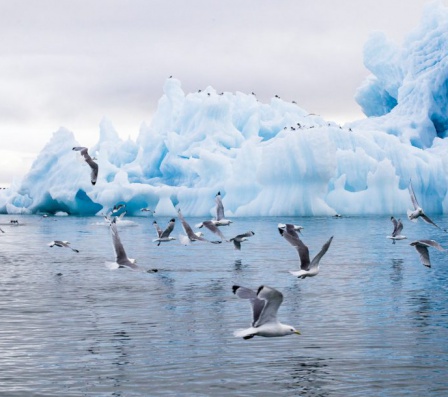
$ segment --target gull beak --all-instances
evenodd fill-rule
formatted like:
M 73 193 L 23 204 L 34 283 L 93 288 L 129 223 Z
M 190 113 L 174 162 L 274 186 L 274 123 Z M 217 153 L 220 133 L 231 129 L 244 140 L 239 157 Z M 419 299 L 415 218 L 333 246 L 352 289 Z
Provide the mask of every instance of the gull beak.
M 297 330 L 293 332 L 296 333 L 294 334 L 301 335 L 301 333 Z

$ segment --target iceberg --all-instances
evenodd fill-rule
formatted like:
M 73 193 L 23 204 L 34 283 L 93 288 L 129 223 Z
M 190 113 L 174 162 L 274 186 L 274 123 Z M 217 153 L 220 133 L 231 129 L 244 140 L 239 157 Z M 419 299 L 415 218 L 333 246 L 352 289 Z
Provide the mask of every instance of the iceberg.
M 142 124 L 136 140 L 122 140 L 109 120 L 103 119 L 99 127 L 99 140 L 88 152 L 97 159 L 99 170 L 97 185 L 91 185 L 89 168 L 71 148 L 82 145 L 71 131 L 61 128 L 55 132 L 34 162 L 28 174 L 19 182 L 0 192 L 0 213 L 66 213 L 72 215 L 89 215 L 107 213 L 117 202 L 126 203 L 127 215 L 140 215 L 143 207 L 153 208 L 159 215 L 173 216 L 180 207 L 184 216 L 208 216 L 214 213 L 214 196 L 220 190 L 228 217 L 261 216 L 304 216 L 346 214 L 404 214 L 411 204 L 407 188 L 411 179 L 420 203 L 427 213 L 446 213 L 448 209 L 447 185 L 448 165 L 447 131 L 448 127 L 448 10 L 439 2 L 427 5 L 419 27 L 407 36 L 401 48 L 392 43 L 381 33 L 372 34 L 364 49 L 364 63 L 371 73 L 357 91 L 355 97 L 367 117 L 341 126 L 310 113 L 296 104 L 273 98 L 270 103 L 260 103 L 254 94 L 217 92 L 211 87 L 197 93 L 184 93 L 179 79 L 168 78 L 151 124 Z

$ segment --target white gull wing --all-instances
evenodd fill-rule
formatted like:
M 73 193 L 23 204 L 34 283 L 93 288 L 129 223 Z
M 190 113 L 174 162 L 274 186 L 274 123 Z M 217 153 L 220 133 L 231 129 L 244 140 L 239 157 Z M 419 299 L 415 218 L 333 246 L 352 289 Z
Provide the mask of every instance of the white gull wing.
M 309 250 L 307 246 L 302 242 L 298 236 L 297 232 L 293 228 L 292 230 L 288 229 L 288 226 L 294 226 L 287 224 L 286 226 L 286 230 L 278 228 L 279 233 L 296 249 L 299 255 L 300 261 L 300 267 L 302 270 L 309 271 L 311 263 L 310 261 Z
M 218 192 L 215 197 L 216 207 L 216 220 L 219 221 L 222 219 L 225 219 L 224 213 L 224 209 L 221 197 L 220 192 Z
M 153 225 L 155 228 L 158 238 L 160 238 L 162 234 L 162 231 L 157 222 L 158 221 L 153 221 Z
M 319 253 L 315 256 L 311 262 L 310 267 L 311 268 L 318 266 L 319 263 L 321 259 L 325 254 L 330 246 L 333 239 L 333 236 L 331 236 L 329 240 L 323 245 Z
M 204 220 L 203 225 L 213 233 L 219 236 L 222 240 L 226 240 L 226 239 L 223 234 L 215 224 L 211 221 L 205 221 Z
M 112 237 L 112 241 L 114 249 L 116 256 L 116 261 L 119 266 L 126 266 L 135 269 L 139 267 L 136 265 L 128 258 L 119 236 L 116 223 L 115 217 L 110 224 L 110 228 Z
M 253 321 L 252 326 L 256 328 L 268 323 L 278 323 L 277 316 L 277 311 L 283 300 L 283 295 L 276 289 L 266 286 L 259 286 L 257 293 L 249 288 L 233 285 L 233 292 L 240 298 L 245 299 L 249 299 L 252 305 L 253 315 Z
M 175 223 L 175 219 L 173 217 L 169 222 L 167 228 L 164 230 L 160 236 L 160 238 L 168 238 L 172 231 L 173 231 Z
M 198 240 L 200 241 L 204 241 L 208 242 L 208 240 L 194 233 L 191 227 L 185 220 L 182 214 L 180 209 L 178 209 L 178 216 L 181 222 L 182 226 L 190 241 Z
M 411 200 L 415 210 L 419 209 L 420 207 L 417 200 L 413 189 L 412 182 L 410 181 L 408 188 L 410 195 Z

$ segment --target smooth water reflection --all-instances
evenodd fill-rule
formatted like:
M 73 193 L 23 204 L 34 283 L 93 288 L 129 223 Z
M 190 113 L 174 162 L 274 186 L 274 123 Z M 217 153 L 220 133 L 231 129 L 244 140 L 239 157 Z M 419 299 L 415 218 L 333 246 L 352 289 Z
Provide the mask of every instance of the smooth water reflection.
M 407 239 L 394 245 L 386 238 L 391 228 L 389 217 L 307 218 L 264 218 L 238 219 L 222 231 L 229 237 L 252 229 L 255 233 L 237 253 L 230 244 L 217 245 L 198 243 L 183 247 L 177 241 L 157 246 L 150 241 L 154 238 L 151 218 L 134 218 L 118 228 L 126 250 L 144 268 L 159 268 L 156 274 L 107 269 L 104 262 L 114 260 L 109 231 L 100 218 L 21 216 L 19 226 L 9 226 L 9 216 L 2 215 L 0 224 L 5 233 L 0 236 L 0 396 L 17 396 L 259 396 L 263 395 L 296 396 L 439 396 L 448 394 L 448 339 L 447 254 L 430 250 L 433 266 L 430 270 L 420 264 L 417 252 L 408 243 L 417 238 L 433 238 L 448 248 L 448 235 L 420 222 L 416 224 L 405 223 Z M 233 296 L 231 288 L 234 283 L 255 288 L 264 283 L 277 288 L 284 293 L 284 302 L 278 313 L 282 321 L 298 327 L 303 334 L 299 337 L 239 339 L 233 337 L 233 330 L 249 326 L 251 314 L 248 303 Z M 287 272 L 298 267 L 297 252 L 277 233 L 277 222 L 291 222 L 304 225 L 303 238 L 313 256 L 330 236 L 334 235 L 333 243 L 322 261 L 320 275 L 300 281 Z M 46 246 L 53 239 L 69 240 L 79 254 L 66 249 Z M 448 218 L 435 218 L 436 223 L 447 224 Z M 174 236 L 181 232 L 180 225 L 176 225 Z M 157 221 L 163 226 L 168 219 L 162 218 Z M 188 219 L 192 225 L 201 219 Z

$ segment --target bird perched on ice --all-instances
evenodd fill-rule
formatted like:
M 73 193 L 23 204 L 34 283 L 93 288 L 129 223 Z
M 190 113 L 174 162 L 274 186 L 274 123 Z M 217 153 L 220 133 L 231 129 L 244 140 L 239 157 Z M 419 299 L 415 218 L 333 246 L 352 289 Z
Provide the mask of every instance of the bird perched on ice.
M 66 241 L 62 241 L 56 240 L 57 241 L 53 241 L 48 244 L 51 247 L 55 246 L 59 247 L 63 247 L 68 248 L 75 252 L 79 252 L 80 251 L 71 247 L 70 246 L 70 242 Z
M 73 150 L 76 151 L 80 151 L 80 153 L 84 158 L 84 159 L 91 169 L 91 181 L 92 185 L 95 185 L 97 180 L 98 172 L 98 165 L 91 157 L 88 153 L 88 149 L 85 147 L 73 147 L 72 151 Z
M 409 219 L 413 222 L 417 222 L 417 220 L 420 216 L 425 222 L 433 225 L 441 230 L 445 231 L 446 233 L 446 230 L 442 229 L 436 224 L 425 214 L 423 210 L 420 206 L 416 198 L 412 185 L 412 181 L 410 181 L 408 188 L 410 195 L 411 200 L 414 207 L 414 211 L 410 210 L 407 210 L 407 214 Z
M 229 223 L 234 223 L 230 220 L 226 219 L 225 220 L 224 209 L 220 192 L 218 192 L 215 197 L 216 207 L 216 219 L 211 220 L 212 223 L 216 226 L 227 226 L 231 224 Z M 202 223 L 197 224 L 196 227 L 200 228 L 204 226 L 205 226 L 203 221 Z
M 391 218 L 390 218 L 394 226 L 394 228 L 391 236 L 388 236 L 386 237 L 393 240 L 393 244 L 395 244 L 396 240 L 402 240 L 408 238 L 405 236 L 400 234 L 403 228 L 403 225 L 401 221 L 401 219 L 395 219 L 392 215 Z
M 155 221 L 154 220 L 153 224 L 156 230 L 158 237 L 159 238 L 154 239 L 153 242 L 158 242 L 157 246 L 159 246 L 161 242 L 167 242 L 171 241 L 176 240 L 175 238 L 170 236 L 170 235 L 174 228 L 175 224 L 175 219 L 173 218 L 169 221 L 168 225 L 164 231 L 161 230 L 157 222 Z
M 254 235 L 255 234 L 253 231 L 249 231 L 243 234 L 240 234 L 230 239 L 230 240 L 228 241 L 233 242 L 235 250 L 241 250 L 241 242 L 249 240 L 248 239 L 248 237 L 250 237 Z
M 301 265 L 300 267 L 300 271 L 290 271 L 291 274 L 299 278 L 303 279 L 309 277 L 316 276 L 319 272 L 319 263 L 321 259 L 327 251 L 332 241 L 333 236 L 325 243 L 318 254 L 310 262 L 309 249 L 300 239 L 297 233 L 294 229 L 294 225 L 287 224 L 285 229 L 278 228 L 279 232 L 297 251 L 299 255 Z
M 439 243 L 433 240 L 430 240 L 425 239 L 421 240 L 417 240 L 411 243 L 410 244 L 410 245 L 415 247 L 420 256 L 421 263 L 425 266 L 427 267 L 431 267 L 430 259 L 428 249 L 428 247 L 432 247 L 440 251 L 446 251 Z
M 283 294 L 276 289 L 266 286 L 260 286 L 256 292 L 248 288 L 235 285 L 232 288 L 235 295 L 243 299 L 249 299 L 252 307 L 253 316 L 253 320 L 250 328 L 235 331 L 233 336 L 240 337 L 244 339 L 249 339 L 255 336 L 272 337 L 277 337 L 295 334 L 300 335 L 300 332 L 293 327 L 279 322 L 277 318 L 277 312 L 283 300 Z

